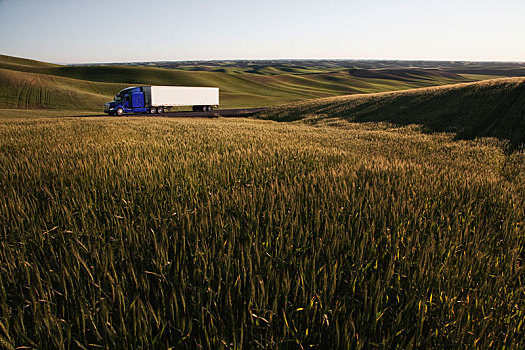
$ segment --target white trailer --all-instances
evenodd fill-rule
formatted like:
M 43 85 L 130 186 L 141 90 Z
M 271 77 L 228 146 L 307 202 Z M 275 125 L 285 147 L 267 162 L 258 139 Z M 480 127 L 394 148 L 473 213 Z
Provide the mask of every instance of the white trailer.
M 167 108 L 175 106 L 193 106 L 193 110 L 200 110 L 204 111 L 209 110 L 219 105 L 219 88 L 211 87 L 194 87 L 172 86 L 150 86 L 150 94 L 151 98 L 150 102 L 150 106 L 158 108 L 160 107 Z M 144 89 L 145 93 L 149 89 Z

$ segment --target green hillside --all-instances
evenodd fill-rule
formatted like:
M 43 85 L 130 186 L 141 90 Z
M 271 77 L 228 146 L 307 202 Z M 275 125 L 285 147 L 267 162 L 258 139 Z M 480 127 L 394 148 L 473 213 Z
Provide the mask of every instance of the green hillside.
M 435 87 L 396 92 L 336 97 L 313 100 L 272 108 L 262 113 L 261 118 L 284 121 L 304 120 L 311 123 L 333 122 L 340 120 L 355 122 L 387 122 L 399 125 L 416 124 L 422 125 L 425 131 L 454 132 L 461 138 L 470 138 L 487 136 L 508 139 L 514 146 L 525 142 L 525 78 L 506 78 L 473 83 Z
M 324 68 L 306 67 L 270 67 L 266 66 L 254 67 L 202 67 L 162 68 L 143 66 L 92 65 L 88 66 L 64 66 L 0 55 L 0 108 L 44 108 L 61 109 L 100 110 L 103 103 L 112 98 L 121 88 L 132 85 L 171 85 L 194 86 L 216 86 L 220 88 L 221 107 L 253 107 L 277 105 L 316 98 L 351 94 L 390 91 L 471 81 L 472 78 L 437 70 L 412 68 L 371 70 L 363 69 L 358 70 L 337 68 L 329 70 Z
M 38 109 L 46 108 L 55 109 L 96 109 L 96 106 L 101 106 L 114 95 L 114 91 L 118 91 L 126 86 L 122 84 L 106 83 L 99 83 L 42 74 L 29 73 L 10 70 L 0 68 L 0 108 L 7 108 Z
M 54 67 L 58 65 L 35 60 L 16 57 L 11 56 L 3 55 L 0 54 L 0 65 L 26 66 L 29 67 Z

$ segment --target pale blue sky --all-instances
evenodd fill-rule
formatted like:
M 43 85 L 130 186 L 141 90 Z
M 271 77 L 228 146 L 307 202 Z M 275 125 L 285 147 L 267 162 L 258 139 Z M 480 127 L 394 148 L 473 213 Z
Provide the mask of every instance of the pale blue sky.
M 169 1 L 165 0 L 0 0 L 0 53 L 58 63 L 73 63 L 213 59 L 265 59 L 292 58 L 482 60 L 525 61 L 525 0 L 448 0 L 434 1 L 400 0 L 280 0 L 225 0 L 221 1 L 203 0 Z

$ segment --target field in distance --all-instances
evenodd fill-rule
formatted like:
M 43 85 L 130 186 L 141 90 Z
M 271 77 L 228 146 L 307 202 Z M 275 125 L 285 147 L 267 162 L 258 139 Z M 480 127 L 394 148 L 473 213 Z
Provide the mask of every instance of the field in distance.
M 512 143 L 514 133 L 523 123 L 523 77 L 455 86 L 315 100 L 271 109 L 255 119 L 91 118 L 48 118 L 32 112 L 0 119 L 0 161 L 3 175 L 0 179 L 0 311 L 0 340 L 5 347 L 29 346 L 43 348 L 80 347 L 239 348 L 415 348 L 524 348 L 525 306 L 525 153 Z M 478 121 L 497 113 L 486 106 L 496 102 L 501 115 L 493 125 Z
M 521 64 L 500 63 L 377 61 L 243 61 L 157 62 L 66 66 L 0 55 L 0 108 L 21 109 L 63 109 L 85 111 L 100 111 L 104 102 L 111 100 L 118 91 L 128 86 L 143 85 L 218 86 L 221 92 L 221 107 L 227 108 L 272 106 L 321 97 L 390 91 L 474 81 L 498 77 L 525 75 L 525 68 Z

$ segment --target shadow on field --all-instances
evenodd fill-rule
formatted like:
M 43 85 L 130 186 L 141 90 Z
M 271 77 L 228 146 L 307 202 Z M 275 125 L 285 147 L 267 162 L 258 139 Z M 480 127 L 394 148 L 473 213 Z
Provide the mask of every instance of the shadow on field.
M 478 137 L 493 137 L 509 141 L 514 149 L 525 143 L 525 78 L 511 78 L 474 83 L 370 95 L 350 96 L 318 100 L 295 104 L 279 108 L 272 108 L 260 114 L 260 118 L 281 121 L 304 120 L 313 123 L 320 123 L 326 118 L 338 118 L 353 122 L 387 122 L 401 126 L 412 124 L 422 125 L 424 131 L 429 133 L 438 132 L 454 132 L 458 139 L 472 139 Z

